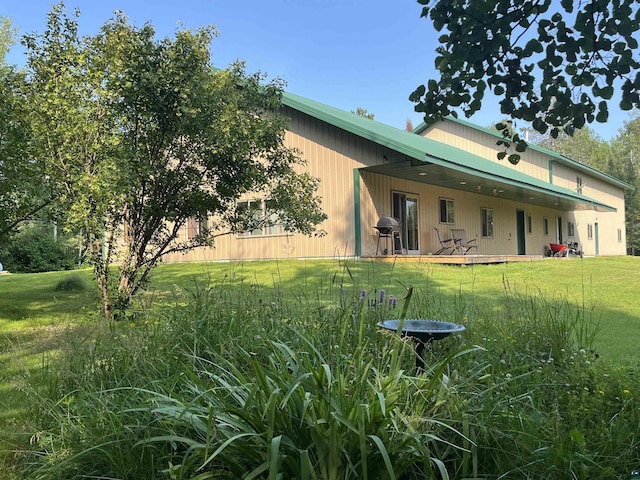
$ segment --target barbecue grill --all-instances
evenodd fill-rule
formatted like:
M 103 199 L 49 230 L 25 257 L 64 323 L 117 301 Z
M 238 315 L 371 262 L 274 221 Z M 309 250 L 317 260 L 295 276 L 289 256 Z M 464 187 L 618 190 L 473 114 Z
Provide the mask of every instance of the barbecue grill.
M 385 255 L 389 253 L 388 244 L 389 239 L 391 239 L 391 254 L 402 253 L 403 249 L 401 235 L 401 224 L 398 219 L 392 217 L 382 216 L 374 227 L 378 232 L 378 236 L 376 250 L 376 255 L 378 255 L 381 237 L 385 239 L 385 247 L 382 253 Z

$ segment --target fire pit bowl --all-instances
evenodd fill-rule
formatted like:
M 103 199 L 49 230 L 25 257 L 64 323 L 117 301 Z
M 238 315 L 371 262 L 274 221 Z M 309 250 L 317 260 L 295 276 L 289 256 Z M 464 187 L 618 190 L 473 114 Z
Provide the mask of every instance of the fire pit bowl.
M 449 322 L 421 319 L 405 319 L 402 325 L 401 335 L 411 338 L 416 345 L 416 373 L 420 373 L 425 371 L 424 359 L 423 356 L 425 345 L 433 341 L 442 339 L 453 333 L 465 331 L 465 326 Z M 400 322 L 398 319 L 391 319 L 377 323 L 378 327 L 392 331 L 397 332 Z
M 465 331 L 465 326 L 453 323 L 441 321 L 420 319 L 407 319 L 403 322 L 402 329 L 403 336 L 408 336 L 414 339 L 422 342 L 426 342 L 443 339 L 453 333 Z M 396 319 L 382 321 L 378 323 L 378 327 L 397 332 L 400 321 Z

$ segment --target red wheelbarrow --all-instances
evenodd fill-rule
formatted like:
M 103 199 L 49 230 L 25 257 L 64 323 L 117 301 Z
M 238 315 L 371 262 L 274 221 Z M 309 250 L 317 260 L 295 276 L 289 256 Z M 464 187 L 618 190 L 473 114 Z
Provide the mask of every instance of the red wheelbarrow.
M 561 257 L 566 256 L 567 252 L 566 253 L 567 245 L 565 244 L 561 244 L 551 243 L 549 244 L 551 251 L 551 255 L 555 257 Z

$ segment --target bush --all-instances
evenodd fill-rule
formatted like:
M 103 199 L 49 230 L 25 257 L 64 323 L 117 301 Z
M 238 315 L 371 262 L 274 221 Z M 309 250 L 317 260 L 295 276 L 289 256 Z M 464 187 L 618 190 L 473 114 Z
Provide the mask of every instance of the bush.
M 67 276 L 58 282 L 54 290 L 57 291 L 68 292 L 72 292 L 87 291 L 89 287 L 88 283 L 85 278 L 78 274 L 74 274 Z
M 70 246 L 68 240 L 61 236 L 54 240 L 51 230 L 43 227 L 27 227 L 8 241 L 0 251 L 3 265 L 6 270 L 19 273 L 33 273 L 51 271 L 69 270 L 74 268 L 77 262 L 76 253 Z

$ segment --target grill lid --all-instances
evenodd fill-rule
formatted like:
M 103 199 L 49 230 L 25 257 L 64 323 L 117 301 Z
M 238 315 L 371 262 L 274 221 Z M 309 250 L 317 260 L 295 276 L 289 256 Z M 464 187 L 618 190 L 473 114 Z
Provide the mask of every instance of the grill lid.
M 373 228 L 376 228 L 379 232 L 384 233 L 389 233 L 396 230 L 399 230 L 401 225 L 398 219 L 391 217 L 384 216 L 379 219 L 377 225 Z

